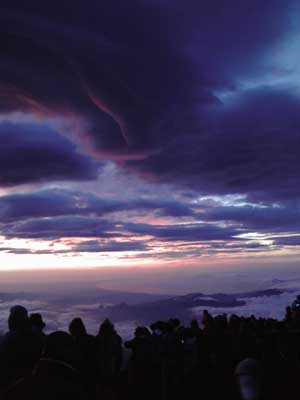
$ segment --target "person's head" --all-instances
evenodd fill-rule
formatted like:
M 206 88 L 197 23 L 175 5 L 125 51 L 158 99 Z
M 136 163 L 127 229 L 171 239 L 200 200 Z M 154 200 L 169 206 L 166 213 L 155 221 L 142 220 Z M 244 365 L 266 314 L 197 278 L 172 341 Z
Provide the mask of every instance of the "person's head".
M 154 335 L 158 336 L 162 335 L 165 331 L 165 323 L 162 321 L 158 321 L 156 322 L 151 324 L 150 327 L 150 328 Z
M 72 336 L 76 337 L 83 336 L 87 334 L 85 326 L 81 318 L 74 318 L 69 325 L 69 331 Z
M 8 320 L 8 326 L 10 331 L 18 331 L 23 330 L 28 328 L 29 324 L 28 313 L 26 308 L 20 305 L 14 305 L 10 310 L 10 314 Z
M 112 323 L 109 319 L 105 319 L 102 323 L 99 328 L 99 335 L 110 335 L 115 333 L 114 325 Z
M 32 313 L 29 318 L 29 320 L 31 327 L 34 332 L 40 332 L 44 329 L 46 325 L 44 322 L 40 313 Z
M 137 337 L 142 337 L 149 336 L 150 334 L 150 332 L 147 327 L 138 327 L 135 329 L 134 336 Z
M 210 325 L 213 322 L 213 318 L 208 311 L 209 310 L 204 309 L 203 312 L 202 318 L 202 322 L 206 327 Z
M 55 360 L 66 362 L 72 364 L 74 355 L 74 346 L 72 338 L 69 334 L 63 331 L 56 331 L 47 336 L 46 343 L 43 356 L 50 359 Z

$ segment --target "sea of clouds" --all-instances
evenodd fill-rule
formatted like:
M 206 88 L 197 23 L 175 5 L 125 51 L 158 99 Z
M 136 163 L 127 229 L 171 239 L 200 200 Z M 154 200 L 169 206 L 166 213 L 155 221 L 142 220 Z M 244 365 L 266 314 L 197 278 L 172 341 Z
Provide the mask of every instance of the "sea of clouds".
M 93 302 L 92 305 L 87 299 L 84 303 L 74 304 L 68 304 L 67 297 L 64 305 L 61 301 L 55 302 L 52 296 L 48 298 L 34 298 L 34 293 L 30 300 L 16 294 L 15 299 L 10 293 L 11 298 L 7 300 L 4 299 L 0 300 L 0 332 L 5 332 L 7 329 L 7 321 L 10 308 L 16 304 L 21 304 L 27 308 L 29 313 L 41 313 L 46 324 L 46 332 L 58 330 L 68 330 L 68 326 L 71 320 L 76 317 L 81 317 L 85 323 L 88 330 L 91 334 L 96 334 L 102 320 L 99 316 L 99 307 L 101 304 Z M 226 313 L 228 315 L 235 313 L 236 314 L 246 316 L 253 314 L 260 317 L 270 317 L 280 319 L 284 317 L 286 305 L 290 305 L 300 291 L 300 279 L 273 279 L 271 283 L 268 287 L 272 286 L 282 290 L 281 294 L 271 296 L 247 297 L 242 299 L 247 303 L 245 305 L 231 308 L 223 307 L 196 307 L 191 310 L 195 317 L 201 319 L 202 313 L 204 308 L 208 309 L 213 315 Z M 139 325 L 139 320 L 127 321 L 123 320 L 115 324 L 118 331 L 125 340 L 132 336 L 135 327 Z M 108 307 L 107 303 L 101 306 Z
M 43 295 L 39 294 L 29 293 L 29 298 L 26 298 L 26 293 L 17 293 L 9 293 L 9 299 L 0 292 L 0 332 L 7 332 L 7 321 L 10 308 L 17 304 L 21 304 L 26 307 L 29 313 L 41 313 L 46 324 L 46 332 L 58 330 L 68 330 L 68 326 L 71 320 L 76 317 L 81 317 L 86 325 L 88 331 L 92 334 L 96 334 L 103 319 L 103 311 L 100 319 L 99 306 L 108 307 L 112 304 L 98 302 L 88 296 L 84 292 L 82 297 L 78 296 L 78 305 L 76 302 L 77 297 L 72 296 L 72 301 L 67 297 L 63 298 L 47 293 Z M 195 307 L 191 309 L 193 316 L 201 321 L 202 313 L 204 308 L 208 309 L 213 315 L 226 313 L 227 315 L 236 314 L 246 316 L 253 314 L 259 317 L 270 317 L 280 319 L 284 317 L 285 311 L 285 307 L 291 304 L 295 298 L 300 292 L 300 278 L 294 276 L 288 276 L 284 279 L 274 277 L 265 281 L 263 286 L 268 289 L 273 288 L 281 289 L 281 293 L 272 296 L 244 297 L 245 305 L 236 307 Z M 124 320 L 115 324 L 118 331 L 123 338 L 127 339 L 131 337 L 135 327 L 142 323 L 139 321 L 132 321 Z M 122 294 L 121 292 L 115 303 L 116 304 L 122 301 Z M 138 294 L 136 294 L 138 303 Z M 245 293 L 249 292 L 245 289 Z
M 224 307 L 205 307 L 212 315 L 223 314 L 229 314 L 227 315 L 236 314 L 242 316 L 249 316 L 253 314 L 258 317 L 275 318 L 280 320 L 284 318 L 285 312 L 285 307 L 291 304 L 294 300 L 298 293 L 300 293 L 300 287 L 298 291 L 294 289 L 283 293 L 278 295 L 270 296 L 265 296 L 246 298 L 241 299 L 247 303 L 243 306 L 228 308 Z M 203 310 L 203 307 L 196 307 L 191 310 L 196 318 L 201 318 Z

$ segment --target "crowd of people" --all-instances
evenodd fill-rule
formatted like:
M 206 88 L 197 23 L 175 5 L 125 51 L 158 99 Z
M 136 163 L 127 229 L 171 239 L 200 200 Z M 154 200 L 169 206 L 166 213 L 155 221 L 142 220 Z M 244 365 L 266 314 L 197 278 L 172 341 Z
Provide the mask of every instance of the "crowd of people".
M 36 313 L 29 315 L 26 309 L 19 305 L 12 307 L 8 320 L 8 331 L 4 336 L 0 344 L 0 399 L 5 400 L 23 399 L 122 400 L 132 399 L 137 400 L 172 400 L 195 397 L 206 399 L 215 399 L 226 398 L 236 400 L 292 399 L 298 397 L 298 378 L 300 372 L 300 306 L 294 302 L 293 307 L 286 307 L 286 317 L 281 321 L 273 319 L 220 315 L 214 317 L 205 309 L 201 321 L 192 320 L 188 326 L 183 326 L 178 319 L 172 318 L 167 321 L 156 321 L 149 327 L 141 326 L 136 328 L 132 339 L 124 342 L 108 319 L 103 321 L 96 336 L 88 334 L 81 318 L 74 318 L 69 325 L 69 332 L 57 331 L 46 335 L 44 331 L 45 325 L 41 315 Z

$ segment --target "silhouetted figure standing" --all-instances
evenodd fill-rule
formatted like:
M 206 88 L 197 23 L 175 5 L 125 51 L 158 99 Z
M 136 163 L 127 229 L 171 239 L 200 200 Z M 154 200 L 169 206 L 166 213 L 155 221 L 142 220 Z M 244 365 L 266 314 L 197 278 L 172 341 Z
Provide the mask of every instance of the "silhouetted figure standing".
M 294 328 L 300 330 L 300 296 L 299 294 L 293 302 L 291 307 L 292 311 L 293 321 Z
M 58 331 L 48 335 L 45 350 L 43 356 L 37 364 L 31 375 L 19 381 L 8 390 L 4 398 L 6 400 L 18 400 L 22 399 L 39 400 L 64 400 L 68 399 L 77 400 L 83 400 L 87 398 L 80 375 L 72 366 L 74 350 L 74 345 L 71 336 L 64 332 Z
M 44 347 L 46 340 L 46 336 L 44 332 L 43 331 L 46 326 L 46 325 L 44 322 L 40 313 L 32 313 L 29 318 L 29 320 L 32 332 L 38 337 L 41 343 L 42 347 Z
M 131 349 L 131 355 L 129 365 L 129 374 L 131 390 L 134 398 L 137 399 L 143 398 L 148 400 L 154 396 L 153 389 L 155 387 L 154 362 L 154 347 L 150 331 L 145 327 L 137 327 L 135 330 L 134 337 L 132 340 L 125 342 L 125 347 Z
M 184 328 L 184 359 L 183 363 L 184 373 L 184 391 L 188 396 L 191 395 L 198 389 L 200 372 L 199 357 L 199 349 L 200 341 L 196 330 L 192 328 Z
M 163 321 L 158 321 L 150 325 L 152 332 L 151 339 L 152 343 L 153 359 L 153 383 L 152 387 L 156 398 L 158 397 L 157 394 L 159 394 L 159 398 L 162 399 L 162 360 L 164 341 L 164 336 L 166 332 L 167 328 L 167 323 Z
M 105 392 L 106 396 L 114 397 L 117 380 L 120 372 L 122 361 L 122 340 L 115 330 L 113 325 L 107 318 L 100 326 L 98 334 L 96 338 L 97 343 L 98 365 L 100 388 L 100 392 Z
M 85 326 L 81 318 L 74 318 L 69 325 L 69 331 L 72 337 L 74 342 L 74 346 L 75 354 L 74 364 L 83 377 L 85 385 L 89 395 L 90 400 L 91 399 L 95 398 L 96 394 L 97 366 L 97 354 L 96 339 L 94 336 L 87 334 Z
M 291 307 L 289 306 L 287 306 L 285 310 L 286 310 L 285 317 L 285 322 L 288 327 L 291 328 L 293 327 L 293 312 Z
M 177 319 L 169 319 L 167 326 L 167 330 L 164 336 L 162 355 L 162 381 L 163 393 L 162 395 L 164 400 L 177 399 L 181 398 L 183 386 L 184 353 L 183 340 L 183 329 L 180 325 L 180 321 Z
M 213 332 L 215 323 L 214 319 L 210 313 L 206 310 L 204 310 L 203 313 L 202 320 L 203 328 L 205 333 L 210 334 Z
M 17 305 L 11 308 L 8 323 L 9 330 L 5 335 L 0 346 L 0 388 L 4 389 L 14 382 L 18 379 L 31 373 L 32 369 L 39 358 L 42 350 L 42 343 L 39 337 L 34 333 L 32 331 L 27 311 L 23 306 Z

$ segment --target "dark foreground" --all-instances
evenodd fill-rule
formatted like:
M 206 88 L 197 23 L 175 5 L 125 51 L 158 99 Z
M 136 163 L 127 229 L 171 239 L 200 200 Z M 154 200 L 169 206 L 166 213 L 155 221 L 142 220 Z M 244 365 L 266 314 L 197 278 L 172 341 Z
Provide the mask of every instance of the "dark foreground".
M 297 307 L 287 307 L 284 321 L 251 317 L 245 318 L 234 315 L 229 318 L 224 315 L 213 317 L 204 310 L 200 328 L 197 321 L 193 320 L 188 327 L 183 327 L 178 319 L 154 322 L 149 328 L 143 327 L 136 328 L 133 339 L 124 343 L 109 320 L 105 320 L 100 326 L 98 336 L 88 335 L 81 319 L 76 318 L 69 324 L 69 333 L 59 331 L 46 335 L 42 332 L 45 326 L 39 313 L 28 316 L 26 309 L 21 306 L 14 306 L 11 311 L 8 321 L 9 330 L 2 339 L 0 346 L 0 399 L 33 399 L 46 400 L 50 399 L 125 400 L 173 400 L 186 398 L 209 399 L 230 399 L 265 400 L 299 398 L 300 358 L 300 314 Z

